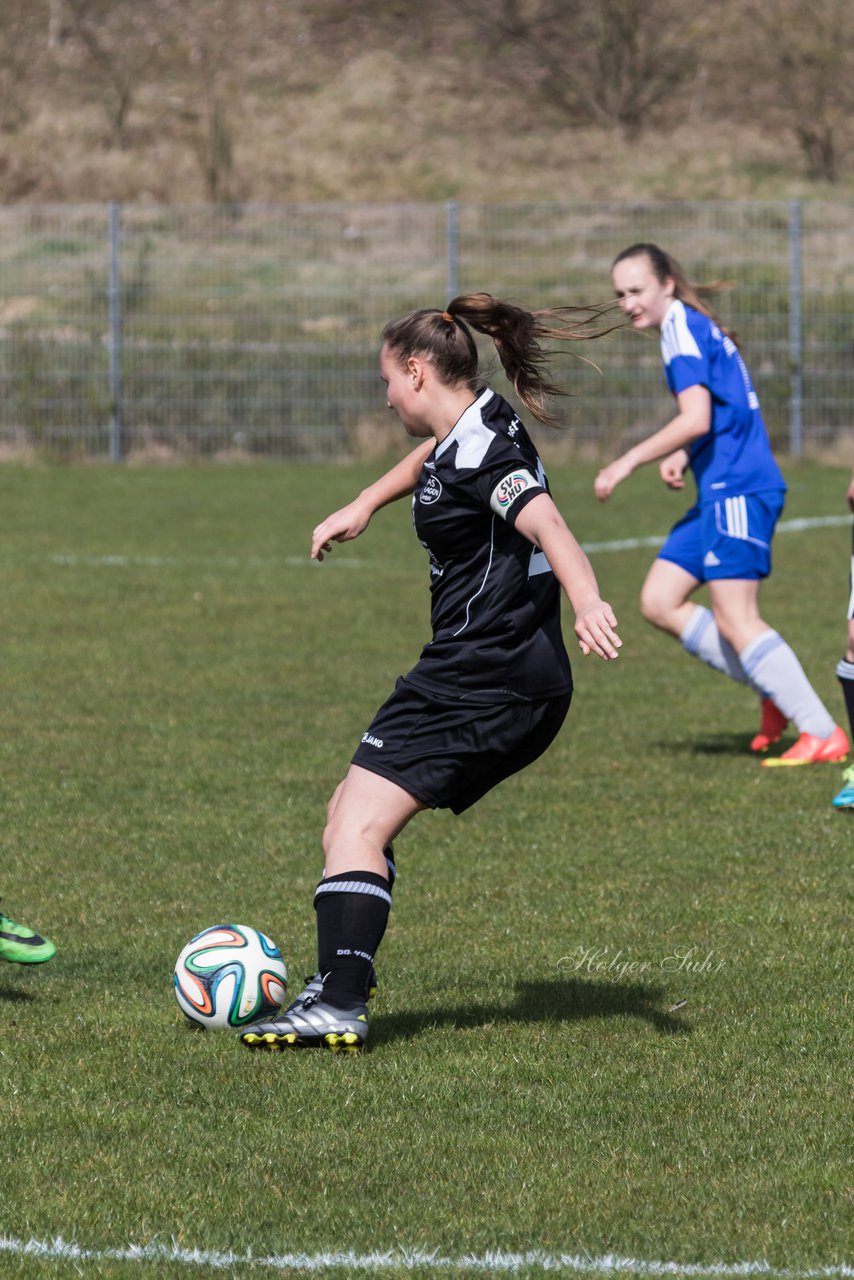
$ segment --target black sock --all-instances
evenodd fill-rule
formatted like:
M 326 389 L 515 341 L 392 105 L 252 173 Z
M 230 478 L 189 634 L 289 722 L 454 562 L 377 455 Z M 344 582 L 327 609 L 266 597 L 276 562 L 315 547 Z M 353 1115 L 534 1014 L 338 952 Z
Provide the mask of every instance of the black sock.
M 394 859 L 394 847 L 392 842 L 389 842 L 387 846 L 383 849 L 383 854 L 386 860 L 388 877 L 389 881 L 388 886 L 390 892 L 392 891 L 397 875 L 396 865 Z
M 314 901 L 317 917 L 318 947 L 318 968 L 324 980 L 323 999 L 346 1009 L 364 1003 L 374 958 L 385 931 L 391 906 L 391 897 L 388 879 L 370 872 L 358 871 L 324 878 L 318 886 Z
M 852 738 L 854 738 L 854 663 L 844 659 L 839 662 L 836 670 L 843 692 L 849 719 Z

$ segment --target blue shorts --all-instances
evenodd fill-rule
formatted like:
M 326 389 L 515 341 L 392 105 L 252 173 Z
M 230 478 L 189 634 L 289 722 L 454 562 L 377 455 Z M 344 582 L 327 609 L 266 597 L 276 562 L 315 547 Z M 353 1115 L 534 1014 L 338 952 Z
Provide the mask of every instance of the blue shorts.
M 771 570 L 771 544 L 775 527 L 784 506 L 785 491 L 771 490 L 760 493 L 732 495 L 713 501 L 694 505 L 672 529 L 658 557 L 677 564 L 700 582 L 724 579 L 758 580 L 767 577 Z

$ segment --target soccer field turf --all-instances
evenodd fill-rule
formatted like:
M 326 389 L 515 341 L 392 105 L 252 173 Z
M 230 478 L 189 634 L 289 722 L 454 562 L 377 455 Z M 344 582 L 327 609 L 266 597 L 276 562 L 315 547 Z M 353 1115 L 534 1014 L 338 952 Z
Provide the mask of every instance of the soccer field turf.
M 831 809 L 840 767 L 762 771 L 746 747 L 758 724 L 756 698 L 691 659 L 640 620 L 635 600 L 653 549 L 601 545 L 662 534 L 686 503 L 644 472 L 597 507 L 591 466 L 550 468 L 555 498 L 590 554 L 625 641 L 617 664 L 572 656 L 577 688 L 566 728 L 546 757 L 463 816 L 421 814 L 399 840 L 395 906 L 381 954 L 368 1053 L 250 1055 L 230 1033 L 192 1031 L 172 998 L 171 970 L 181 946 L 204 926 L 231 920 L 264 929 L 284 951 L 294 992 L 314 966 L 313 892 L 325 804 L 370 716 L 428 636 L 428 573 L 404 503 L 380 512 L 364 536 L 317 567 L 307 560 L 311 526 L 357 491 L 377 470 L 267 466 L 162 469 L 10 467 L 0 470 L 0 578 L 3 592 L 2 851 L 4 909 L 57 941 L 57 958 L 41 968 L 0 967 L 0 1090 L 5 1148 L 0 1177 L 0 1276 L 117 1277 L 318 1273 L 691 1275 L 772 1273 L 850 1275 L 851 877 L 854 817 Z M 790 495 L 762 612 L 790 641 L 829 708 L 845 722 L 834 667 L 844 648 L 849 548 L 845 468 L 788 465 Z

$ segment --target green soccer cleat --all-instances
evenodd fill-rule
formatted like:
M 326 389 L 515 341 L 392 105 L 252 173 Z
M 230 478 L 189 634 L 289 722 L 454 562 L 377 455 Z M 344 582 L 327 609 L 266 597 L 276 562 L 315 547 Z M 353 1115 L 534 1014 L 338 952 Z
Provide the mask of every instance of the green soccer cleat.
M 843 787 L 832 800 L 832 805 L 837 808 L 854 810 L 854 764 L 844 771 L 843 776 Z
M 250 1025 L 240 1033 L 240 1041 L 251 1049 L 284 1050 L 290 1048 L 327 1048 L 335 1052 L 357 1053 L 366 1042 L 368 1034 L 367 1010 L 365 1004 L 349 1009 L 342 1009 L 327 1002 L 319 994 L 308 998 L 300 997 L 277 1019 Z
M 27 927 L 16 923 L 0 911 L 0 959 L 16 964 L 34 964 L 43 963 L 50 960 L 56 952 L 56 945 Z

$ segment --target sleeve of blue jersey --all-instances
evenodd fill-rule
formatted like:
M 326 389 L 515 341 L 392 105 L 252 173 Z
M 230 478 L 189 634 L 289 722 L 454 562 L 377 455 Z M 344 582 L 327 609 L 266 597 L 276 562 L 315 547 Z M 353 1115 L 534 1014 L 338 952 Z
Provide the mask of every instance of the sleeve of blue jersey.
M 667 334 L 662 334 L 662 353 L 665 360 L 665 374 L 668 387 L 673 394 L 677 395 L 693 386 L 700 385 L 710 387 L 709 323 L 707 318 L 686 306 L 679 314 L 685 316 L 681 323 L 676 323 L 676 315 L 667 328 Z
M 709 387 L 709 377 L 706 362 L 693 356 L 680 355 L 674 357 L 666 369 L 666 378 L 668 386 L 673 394 L 677 395 L 691 387 L 699 385 Z

